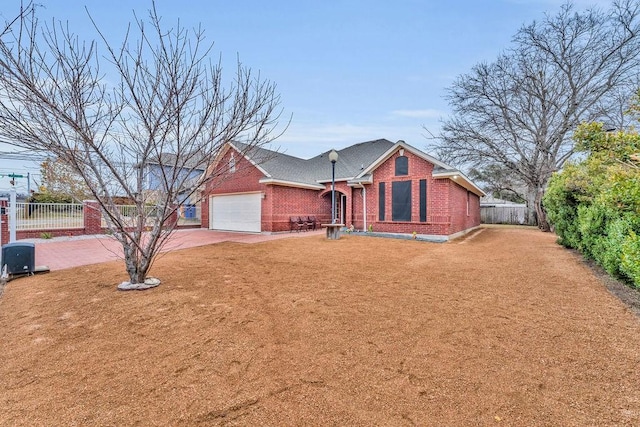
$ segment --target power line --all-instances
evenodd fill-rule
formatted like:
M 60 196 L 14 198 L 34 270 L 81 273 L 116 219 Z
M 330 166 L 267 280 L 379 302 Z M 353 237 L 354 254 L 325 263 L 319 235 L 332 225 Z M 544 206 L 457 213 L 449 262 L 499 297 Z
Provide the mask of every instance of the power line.
M 41 162 L 50 158 L 50 156 L 39 154 L 32 154 L 9 152 L 0 152 L 0 160 L 17 160 L 28 161 Z

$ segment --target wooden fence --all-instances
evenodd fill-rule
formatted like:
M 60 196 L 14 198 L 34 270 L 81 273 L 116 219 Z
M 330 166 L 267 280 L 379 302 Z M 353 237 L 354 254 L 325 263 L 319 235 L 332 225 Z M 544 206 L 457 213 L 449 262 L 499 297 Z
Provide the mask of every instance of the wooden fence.
M 527 209 L 526 205 L 496 205 L 494 206 L 481 206 L 480 210 L 481 218 L 481 222 L 487 224 L 509 224 L 522 225 L 527 223 Z

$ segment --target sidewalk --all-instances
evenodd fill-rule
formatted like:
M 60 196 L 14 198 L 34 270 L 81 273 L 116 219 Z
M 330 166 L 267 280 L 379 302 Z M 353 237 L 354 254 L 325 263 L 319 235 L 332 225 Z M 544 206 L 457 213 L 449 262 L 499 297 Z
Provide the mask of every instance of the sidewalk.
M 48 239 L 27 239 L 18 241 L 35 243 L 35 266 L 46 266 L 52 271 L 115 260 L 123 259 L 122 245 L 113 237 L 106 235 L 93 235 L 91 236 L 67 237 Z M 304 232 L 269 234 L 255 234 L 232 232 L 223 232 L 204 229 L 187 229 L 183 230 L 176 230 L 163 248 L 162 252 L 182 249 L 224 242 L 255 243 L 278 239 L 304 237 L 325 234 L 324 230 L 319 230 Z

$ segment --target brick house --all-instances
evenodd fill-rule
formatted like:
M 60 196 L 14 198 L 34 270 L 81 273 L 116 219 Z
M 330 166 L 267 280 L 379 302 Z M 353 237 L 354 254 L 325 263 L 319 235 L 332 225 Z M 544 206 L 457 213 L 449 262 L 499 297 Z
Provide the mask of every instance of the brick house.
M 404 233 L 451 238 L 480 225 L 480 198 L 485 193 L 459 171 L 402 141 L 396 143 L 383 139 L 356 144 L 338 151 L 339 157 L 335 166 L 336 212 L 337 221 L 360 230 L 368 230 L 370 226 L 375 232 Z M 322 223 L 331 223 L 331 195 L 332 169 L 327 152 L 307 160 L 261 148 L 249 148 L 239 143 L 228 143 L 207 173 L 215 176 L 204 189 L 202 207 L 202 227 L 219 230 L 259 232 L 281 232 L 290 230 L 290 216 L 314 216 Z

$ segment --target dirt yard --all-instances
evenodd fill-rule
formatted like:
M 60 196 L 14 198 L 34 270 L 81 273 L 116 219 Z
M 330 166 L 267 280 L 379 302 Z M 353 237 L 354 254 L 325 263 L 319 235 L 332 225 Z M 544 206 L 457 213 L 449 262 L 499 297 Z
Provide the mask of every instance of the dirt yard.
M 152 273 L 164 281 L 158 289 L 140 292 L 116 292 L 116 285 L 125 279 L 122 263 L 112 262 L 10 281 L 0 302 L 0 426 L 100 425 L 181 426 L 201 425 L 448 426 L 490 425 L 541 426 L 640 426 L 640 318 L 616 298 L 578 257 L 555 244 L 555 236 L 521 228 L 488 228 L 469 238 L 444 244 L 354 236 L 331 242 L 320 236 L 279 240 L 252 245 L 227 243 L 173 252 L 160 258 Z

